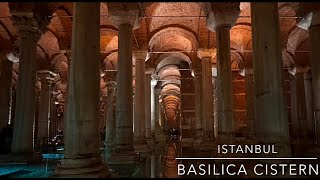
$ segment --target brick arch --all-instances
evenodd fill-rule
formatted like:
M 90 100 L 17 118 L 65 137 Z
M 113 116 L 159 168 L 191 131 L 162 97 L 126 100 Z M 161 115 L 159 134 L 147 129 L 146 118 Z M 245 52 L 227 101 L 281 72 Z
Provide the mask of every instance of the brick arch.
M 169 28 L 162 29 L 154 34 L 149 41 L 149 47 L 151 51 L 168 51 L 168 49 L 173 49 L 171 48 L 182 50 L 196 50 L 198 46 L 197 39 L 193 33 L 182 28 L 174 27 L 167 27 Z

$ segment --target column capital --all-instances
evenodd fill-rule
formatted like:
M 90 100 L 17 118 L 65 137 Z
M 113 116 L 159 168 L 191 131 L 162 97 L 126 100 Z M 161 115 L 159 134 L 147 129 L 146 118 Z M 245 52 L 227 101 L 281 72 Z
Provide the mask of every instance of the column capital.
M 158 81 L 159 80 L 153 79 L 152 78 L 151 83 L 152 88 L 153 88 L 157 85 Z
M 19 32 L 19 37 L 22 38 L 31 38 L 37 41 L 39 40 L 42 34 L 42 32 L 46 27 L 49 23 L 50 21 L 47 16 L 42 16 L 31 11 L 21 12 L 23 11 L 11 11 L 12 16 L 11 19 L 13 23 L 17 28 Z M 19 43 L 20 39 L 18 39 Z
M 133 51 L 133 57 L 137 62 L 137 60 L 141 60 L 146 61 L 148 57 L 148 53 L 149 54 L 147 50 L 139 50 L 137 51 Z
M 310 67 L 308 66 L 297 66 L 293 67 L 294 68 L 288 70 L 290 74 L 294 75 L 293 76 L 306 73 L 308 70 L 309 72 Z
M 139 4 L 140 3 L 127 3 L 113 2 L 109 2 L 108 5 L 108 11 L 112 19 L 113 24 L 117 27 L 119 27 L 119 25 L 127 24 L 132 26 L 134 30 L 140 27 L 140 18 L 141 10 Z
M 216 54 L 216 50 L 214 49 L 199 49 L 198 52 L 198 57 L 202 60 L 208 58 L 212 59 Z
M 217 69 L 216 64 L 213 64 L 212 67 L 212 77 L 216 78 L 217 76 Z
M 311 3 L 313 4 L 307 3 L 302 3 L 302 2 L 298 4 L 296 11 L 297 15 L 302 14 L 303 18 L 303 19 L 297 22 L 297 26 L 302 29 L 307 30 L 309 30 L 312 26 L 316 26 L 320 24 L 320 12 L 319 7 L 320 9 L 320 3 Z
M 107 88 L 106 89 L 108 93 L 114 92 L 116 90 L 117 84 L 115 81 L 109 81 L 111 82 L 107 82 L 106 85 Z
M 45 84 L 49 84 L 52 83 L 57 75 L 57 74 L 51 71 L 47 70 L 39 70 L 38 72 L 37 70 L 37 75 L 42 84 L 47 83 Z
M 207 28 L 211 31 L 215 31 L 216 28 L 220 26 L 226 26 L 230 28 L 235 24 L 237 20 L 240 13 L 240 7 L 239 9 L 240 2 L 214 2 L 216 3 L 211 3 L 211 11 L 209 11 L 207 19 Z

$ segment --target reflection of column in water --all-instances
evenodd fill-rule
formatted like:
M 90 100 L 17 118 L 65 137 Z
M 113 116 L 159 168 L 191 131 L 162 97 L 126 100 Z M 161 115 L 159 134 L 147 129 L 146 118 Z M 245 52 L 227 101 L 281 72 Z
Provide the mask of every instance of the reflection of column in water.
M 179 177 L 177 171 L 178 170 L 177 167 L 178 163 L 176 159 L 175 159 L 177 154 L 176 149 L 176 147 L 174 143 L 173 142 L 169 142 L 167 146 L 167 149 L 166 154 L 164 158 L 165 162 L 164 163 L 163 176 L 166 178 L 174 178 Z

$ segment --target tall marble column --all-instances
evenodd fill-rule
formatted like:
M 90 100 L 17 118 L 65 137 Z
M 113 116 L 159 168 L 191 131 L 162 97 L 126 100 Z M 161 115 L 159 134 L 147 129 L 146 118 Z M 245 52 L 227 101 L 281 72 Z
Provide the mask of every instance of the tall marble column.
M 21 154 L 25 158 L 30 158 L 31 156 L 25 154 L 33 154 L 33 128 L 32 128 L 35 115 L 35 106 L 34 102 L 35 92 L 35 82 L 36 75 L 35 71 L 36 63 L 36 54 L 37 42 L 41 35 L 41 28 L 47 25 L 48 21 L 38 21 L 38 18 L 35 18 L 36 14 L 31 12 L 27 13 L 12 13 L 12 19 L 17 28 L 18 32 L 20 36 L 19 75 L 17 87 L 16 103 L 15 110 L 15 117 L 13 137 L 12 144 L 12 153 L 17 154 Z
M 99 105 L 100 83 L 100 2 L 94 2 L 87 3 L 81 2 L 75 2 L 73 8 L 73 23 L 72 34 L 71 57 L 69 77 L 66 110 L 65 114 L 64 137 L 65 150 L 64 157 L 56 169 L 56 176 L 69 177 L 106 177 L 110 175 L 110 171 L 105 163 L 103 162 L 99 148 Z
M 217 93 L 219 104 L 218 109 L 218 139 L 222 141 L 232 141 L 234 135 L 234 131 L 233 94 L 232 80 L 231 63 L 230 35 L 230 30 L 237 20 L 240 12 L 239 2 L 235 2 L 233 3 L 212 3 L 212 11 L 209 15 L 207 22 L 208 29 L 216 32 L 217 52 L 216 57 L 217 55 L 217 83 L 216 81 L 218 95 Z
M 152 77 L 151 79 L 152 71 L 150 70 L 148 71 L 146 71 L 145 78 L 145 112 L 145 134 L 147 139 L 150 139 L 151 137 L 151 92 L 151 83 Z
M 201 90 L 202 97 L 206 97 L 206 98 L 205 102 L 203 99 L 201 108 L 202 106 L 203 134 L 203 140 L 206 141 L 213 141 L 215 137 L 214 136 L 214 128 L 213 107 L 213 94 L 212 73 L 212 59 L 215 53 L 211 50 L 199 50 L 198 52 L 198 56 L 200 57 L 202 61 L 202 66 L 201 64 L 202 70 L 202 84 Z
M 148 88 L 145 84 L 145 60 L 147 53 L 147 51 L 136 51 L 135 53 L 134 51 L 135 65 L 135 85 L 134 106 L 134 140 L 138 143 L 146 143 L 145 140 L 146 135 L 145 132 L 146 128 L 145 123 L 146 114 L 145 103 L 146 88 Z
M 283 75 L 283 64 L 280 40 L 280 29 L 279 20 L 278 3 L 274 2 L 263 3 L 261 2 L 252 2 L 251 5 L 252 29 L 253 39 L 253 60 L 255 99 L 255 135 L 258 141 L 262 143 L 275 143 L 278 150 L 278 156 L 287 155 L 291 152 L 287 144 L 289 139 L 288 128 L 288 121 L 284 98 Z
M 197 139 L 201 139 L 202 137 L 203 130 L 202 111 L 202 73 L 201 75 L 202 69 L 201 62 L 195 62 L 194 67 L 193 65 L 194 74 L 195 92 L 195 121 L 196 131 L 195 135 Z
M 156 86 L 155 87 L 154 92 L 155 96 L 154 94 L 155 114 L 154 112 L 155 120 L 155 129 L 156 131 L 159 127 L 160 129 L 160 117 L 161 109 L 159 100 L 160 100 L 159 98 L 161 90 L 161 89 Z
M 158 99 L 156 94 L 156 90 L 155 88 L 157 84 L 157 80 L 153 79 L 151 81 L 151 135 L 154 137 L 156 125 L 157 120 L 156 120 L 157 102 L 156 102 Z
M 133 147 L 133 100 L 132 93 L 133 95 L 132 78 L 132 32 L 136 27 L 135 25 L 138 21 L 139 11 L 139 7 L 137 3 L 108 3 L 108 10 L 111 17 L 114 25 L 118 28 L 118 54 L 117 77 L 117 85 L 116 118 L 116 141 L 115 154 L 118 154 L 117 159 L 114 155 L 115 160 L 123 161 L 133 160 L 136 158 Z
M 38 144 L 40 147 L 48 144 L 49 140 L 49 118 L 50 102 L 50 98 L 51 84 L 56 74 L 50 71 L 42 70 L 44 71 L 38 71 L 37 74 L 41 83 L 41 87 L 39 103 L 38 128 L 38 136 L 37 136 L 39 144 Z
M 0 133 L 2 129 L 3 128 L 7 127 L 9 119 L 10 100 L 11 92 L 12 72 L 13 63 L 6 58 L 4 53 L 2 54 L 0 58 L 1 63 L 0 64 L 0 85 L 1 83 L 0 92 Z

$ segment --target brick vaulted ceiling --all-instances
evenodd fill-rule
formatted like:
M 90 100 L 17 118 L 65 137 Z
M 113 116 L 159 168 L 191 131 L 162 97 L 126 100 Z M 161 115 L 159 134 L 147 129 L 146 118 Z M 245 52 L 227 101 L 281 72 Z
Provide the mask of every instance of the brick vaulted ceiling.
M 133 30 L 133 50 L 144 49 L 150 51 L 150 57 L 146 63 L 146 68 L 154 68 L 158 73 L 158 77 L 165 79 L 170 79 L 169 83 L 162 85 L 163 89 L 162 92 L 167 95 L 163 98 L 170 112 L 175 113 L 179 104 L 180 82 L 180 77 L 179 68 L 184 64 L 190 67 L 197 58 L 197 49 L 202 48 L 216 49 L 216 40 L 215 33 L 208 30 L 206 26 L 206 17 L 211 3 L 181 2 L 140 2 L 139 5 L 142 11 L 140 28 Z M 68 67 L 70 59 L 71 39 L 72 35 L 73 3 L 57 2 L 52 3 L 37 3 L 36 7 L 33 11 L 39 11 L 40 14 L 48 16 L 51 21 L 38 43 L 37 54 L 37 69 L 48 69 L 60 74 L 61 80 L 57 82 L 55 86 L 56 90 L 65 91 Z M 299 3 L 278 3 L 280 17 L 281 39 L 281 45 L 283 52 L 285 67 L 290 67 L 293 63 L 309 65 L 308 54 L 307 52 L 310 48 L 308 32 L 296 26 L 297 21 L 301 20 L 301 17 L 297 17 L 297 11 L 300 15 L 306 12 L 299 12 Z M 240 15 L 235 25 L 231 30 L 230 35 L 232 54 L 233 68 L 240 68 L 243 66 L 241 62 L 251 58 L 246 59 L 246 52 L 251 52 L 252 46 L 251 21 L 250 3 L 244 2 L 240 2 Z M 108 11 L 108 3 L 101 3 L 100 12 L 101 17 L 100 22 L 100 34 L 101 68 L 102 73 L 106 70 L 116 70 L 117 64 L 118 34 L 117 29 L 113 24 Z M 5 51 L 9 52 L 13 50 L 15 45 L 14 43 L 18 36 L 17 31 L 11 20 L 11 3 L 0 2 L 0 48 Z M 18 76 L 18 64 L 15 64 L 13 70 L 13 85 L 16 81 Z M 107 79 L 101 75 L 101 89 L 105 88 Z M 216 58 L 212 58 L 212 63 L 216 63 Z

